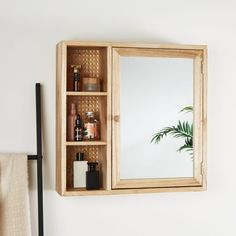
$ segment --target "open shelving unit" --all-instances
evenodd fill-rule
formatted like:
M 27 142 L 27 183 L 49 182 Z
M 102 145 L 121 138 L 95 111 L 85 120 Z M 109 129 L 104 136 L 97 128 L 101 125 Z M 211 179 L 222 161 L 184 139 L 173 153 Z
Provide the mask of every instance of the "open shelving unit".
M 57 139 L 57 165 L 57 174 L 56 187 L 58 193 L 65 196 L 76 195 L 92 195 L 111 190 L 111 107 L 110 103 L 111 99 L 110 71 L 108 64 L 110 63 L 111 48 L 106 45 L 86 45 L 78 43 L 61 42 L 57 46 L 57 131 L 56 135 Z M 100 122 L 100 140 L 92 141 L 81 141 L 79 142 L 67 140 L 67 118 L 69 111 L 70 103 L 76 103 L 77 112 L 84 121 L 86 111 L 94 111 Z M 83 152 L 87 161 L 96 161 L 99 163 L 98 167 L 100 174 L 100 180 L 101 186 L 99 190 L 90 190 L 73 188 L 73 163 L 77 152 Z M 81 78 L 86 77 L 96 77 L 100 79 L 101 83 L 101 92 L 87 92 L 81 91 L 77 92 L 73 91 L 73 74 L 71 66 L 75 64 L 82 64 Z

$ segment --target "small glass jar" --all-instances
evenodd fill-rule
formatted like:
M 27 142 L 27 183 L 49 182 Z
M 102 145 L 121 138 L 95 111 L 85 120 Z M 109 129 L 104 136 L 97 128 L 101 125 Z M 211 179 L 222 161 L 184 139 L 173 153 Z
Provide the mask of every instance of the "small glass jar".
M 99 92 L 101 91 L 100 84 L 101 83 L 99 78 L 93 77 L 89 78 L 91 77 L 84 77 L 82 80 L 82 91 L 95 92 Z
M 84 121 L 84 134 L 83 139 L 86 140 L 99 140 L 100 138 L 100 123 L 95 117 L 95 116 L 94 112 L 87 112 L 85 113 L 86 117 Z

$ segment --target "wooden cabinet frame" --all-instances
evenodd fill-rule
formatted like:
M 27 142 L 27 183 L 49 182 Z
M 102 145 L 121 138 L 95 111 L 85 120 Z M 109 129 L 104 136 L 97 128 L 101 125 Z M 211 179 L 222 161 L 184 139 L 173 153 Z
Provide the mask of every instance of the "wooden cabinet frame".
M 206 93 L 206 83 L 205 62 L 206 58 L 204 58 L 205 48 L 200 49 L 196 46 L 187 49 L 183 48 L 172 48 L 164 49 L 159 47 L 154 49 L 146 48 L 130 48 L 114 47 L 112 56 L 113 62 L 112 69 L 113 67 L 112 80 L 112 114 L 115 119 L 112 123 L 113 136 L 112 137 L 112 182 L 112 188 L 117 189 L 139 188 L 168 187 L 179 187 L 192 186 L 204 188 L 205 184 L 205 175 L 203 170 L 205 165 L 205 146 L 206 140 L 204 139 L 206 120 L 206 111 L 204 101 Z M 190 178 L 183 178 L 149 179 L 120 179 L 120 139 L 119 141 L 120 133 L 120 125 L 119 121 L 120 113 L 119 108 L 120 104 L 119 89 L 119 73 L 120 69 L 119 66 L 120 56 L 160 57 L 185 58 L 190 58 L 194 60 L 194 128 L 194 171 L 194 176 Z
M 62 41 L 57 46 L 57 63 L 56 114 L 56 188 L 58 193 L 64 196 L 89 195 L 95 195 L 133 193 L 164 192 L 179 191 L 196 191 L 206 189 L 206 136 L 207 114 L 206 115 L 207 102 L 206 98 L 207 92 L 207 46 L 185 45 L 155 44 L 112 43 L 90 42 Z M 195 156 L 194 161 L 194 178 L 145 179 L 137 179 L 121 180 L 119 173 L 119 69 L 119 56 L 177 57 L 192 58 L 194 61 L 194 149 Z M 66 125 L 67 103 L 68 97 L 74 97 L 78 99 L 82 96 L 94 96 L 102 98 L 103 104 L 101 112 L 105 112 L 106 116 L 103 116 L 105 127 L 104 140 L 91 143 L 85 142 L 78 144 L 78 142 L 68 142 L 66 139 Z M 72 47 L 77 48 L 85 48 L 89 49 L 94 48 L 99 50 L 101 49 L 106 61 L 105 75 L 106 77 L 106 89 L 96 94 L 87 92 L 72 92 L 67 90 L 67 70 L 68 48 Z M 103 187 L 99 190 L 88 191 L 79 189 L 72 189 L 68 187 L 67 182 L 68 177 L 67 173 L 68 169 L 68 149 L 70 154 L 71 148 L 81 148 L 81 146 L 96 146 L 101 152 L 102 169 L 103 173 Z

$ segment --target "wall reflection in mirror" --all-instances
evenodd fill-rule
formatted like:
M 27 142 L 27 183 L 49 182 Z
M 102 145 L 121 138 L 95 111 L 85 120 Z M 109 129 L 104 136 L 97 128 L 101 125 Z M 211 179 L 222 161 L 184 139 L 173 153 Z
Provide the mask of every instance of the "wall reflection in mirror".
M 185 177 L 193 177 L 193 77 L 193 58 L 147 57 L 121 56 L 120 59 L 120 158 L 120 179 L 166 178 Z

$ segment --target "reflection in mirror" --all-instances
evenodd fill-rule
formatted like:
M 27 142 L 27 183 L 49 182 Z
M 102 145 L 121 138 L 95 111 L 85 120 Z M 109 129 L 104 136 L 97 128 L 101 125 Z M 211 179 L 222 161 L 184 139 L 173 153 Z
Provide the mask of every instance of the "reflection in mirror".
M 193 177 L 192 122 L 193 124 L 193 113 L 192 109 L 193 103 L 193 59 L 189 58 L 146 57 L 128 57 L 122 56 L 120 59 L 120 179 L 163 178 L 188 177 Z

